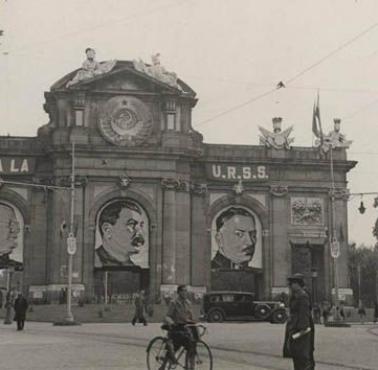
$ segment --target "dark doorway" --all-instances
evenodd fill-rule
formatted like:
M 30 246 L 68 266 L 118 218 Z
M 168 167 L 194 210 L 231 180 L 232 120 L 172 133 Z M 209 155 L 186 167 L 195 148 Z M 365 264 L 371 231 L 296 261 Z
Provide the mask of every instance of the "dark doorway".
M 257 273 L 253 271 L 243 270 L 212 270 L 211 275 L 211 290 L 236 291 L 252 292 L 255 293 L 255 297 L 259 297 L 259 282 L 261 279 L 262 274 Z
M 148 290 L 149 284 L 149 269 L 127 270 L 103 270 L 97 269 L 95 272 L 95 294 L 98 302 L 102 302 L 105 301 L 105 285 L 107 281 L 108 303 L 127 303 L 131 302 L 133 298 L 133 294 L 142 289 L 144 290 Z
M 298 244 L 292 245 L 292 273 L 302 273 L 305 277 L 306 285 L 311 292 L 313 303 L 319 303 L 325 299 L 325 290 L 324 267 L 324 245 L 313 245 L 308 243 L 306 244 Z

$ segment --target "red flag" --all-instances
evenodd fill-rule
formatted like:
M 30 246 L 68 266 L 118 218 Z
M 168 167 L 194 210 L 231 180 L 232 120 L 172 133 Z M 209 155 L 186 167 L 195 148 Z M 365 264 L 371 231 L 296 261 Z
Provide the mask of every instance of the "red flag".
M 323 142 L 323 134 L 321 124 L 320 114 L 319 99 L 319 94 L 318 92 L 317 99 L 314 104 L 313 111 L 313 115 L 312 130 L 315 136 L 320 139 L 321 145 Z

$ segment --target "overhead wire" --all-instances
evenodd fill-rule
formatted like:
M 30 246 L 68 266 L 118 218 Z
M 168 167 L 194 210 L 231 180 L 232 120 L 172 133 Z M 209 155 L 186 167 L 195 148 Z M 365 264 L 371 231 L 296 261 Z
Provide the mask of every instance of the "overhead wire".
M 378 89 L 369 89 L 357 88 L 341 87 L 319 86 L 315 86 L 285 85 L 286 89 L 312 90 L 327 91 L 333 92 L 348 93 L 374 94 L 378 94 Z M 189 74 L 187 77 L 200 79 L 202 81 L 207 80 L 212 81 L 216 81 L 222 83 L 239 86 L 243 86 L 248 87 L 248 86 L 267 87 L 271 87 L 275 83 L 261 82 L 257 82 L 245 80 L 243 81 L 233 79 L 212 77 L 206 76 L 202 76 Z
M 286 84 L 290 83 L 298 78 L 312 69 L 316 67 L 340 51 L 359 39 L 371 31 L 375 28 L 378 27 L 378 22 L 376 22 L 370 26 L 366 29 L 361 32 L 351 39 L 342 44 L 338 47 L 320 59 L 319 60 L 295 75 L 291 78 L 287 80 L 286 79 Z
M 252 98 L 242 103 L 232 107 L 209 118 L 199 122 L 196 126 L 202 125 L 209 122 L 214 120 L 217 118 L 232 112 L 241 108 L 268 95 L 269 95 L 275 91 L 276 91 L 276 88 L 274 88 Z
M 204 124 L 208 123 L 222 116 L 230 113 L 265 97 L 271 94 L 277 90 L 282 88 L 286 88 L 288 84 L 289 84 L 303 75 L 316 67 L 334 55 L 370 32 L 375 28 L 378 27 L 378 22 L 376 22 L 352 38 L 342 44 L 332 51 L 327 54 L 323 57 L 317 61 L 296 74 L 292 77 L 286 80 L 280 81 L 276 86 L 276 87 L 254 97 L 242 103 L 232 107 L 213 116 L 199 122 L 198 122 L 196 126 L 200 126 Z

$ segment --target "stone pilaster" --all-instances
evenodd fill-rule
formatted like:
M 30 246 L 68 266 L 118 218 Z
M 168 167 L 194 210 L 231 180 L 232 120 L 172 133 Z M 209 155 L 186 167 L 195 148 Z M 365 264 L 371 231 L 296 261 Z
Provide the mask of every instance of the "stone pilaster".
M 270 192 L 271 194 L 271 210 L 270 215 L 271 219 L 272 247 L 272 263 L 271 267 L 272 275 L 272 286 L 277 287 L 287 286 L 287 276 L 290 274 L 291 258 L 290 246 L 288 241 L 287 230 L 290 213 L 288 209 L 288 186 L 271 186 Z
M 179 186 L 179 180 L 172 178 L 164 178 L 161 182 L 164 194 L 163 197 L 163 240 L 162 263 L 162 284 L 176 284 L 176 222 L 176 191 Z
M 193 184 L 191 192 L 191 286 L 203 286 L 210 287 L 210 283 L 211 277 L 210 273 L 211 257 L 211 245 L 208 245 L 208 237 L 206 227 L 206 211 L 208 204 L 206 196 L 207 194 L 207 188 L 206 184 Z

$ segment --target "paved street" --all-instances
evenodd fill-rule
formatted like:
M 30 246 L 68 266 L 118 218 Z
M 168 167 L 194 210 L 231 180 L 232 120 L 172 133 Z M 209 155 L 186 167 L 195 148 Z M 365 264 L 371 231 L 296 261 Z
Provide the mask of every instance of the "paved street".
M 14 325 L 1 325 L 0 336 L 0 370 L 51 370 L 55 369 L 78 370 L 97 370 L 146 369 L 145 360 L 145 349 L 149 339 L 161 333 L 158 323 L 144 327 L 134 327 L 129 324 L 89 324 L 73 327 L 56 327 L 47 323 L 28 323 L 24 332 L 17 332 Z M 214 355 L 214 369 L 222 370 L 241 369 L 239 370 L 275 369 L 280 370 L 291 369 L 291 362 L 281 357 L 283 326 L 264 323 L 251 323 L 247 324 L 230 323 L 226 324 L 208 324 L 208 332 L 204 340 L 209 343 Z M 317 346 L 316 357 L 318 365 L 317 369 L 331 370 L 340 369 L 375 369 L 378 358 L 378 326 L 367 325 L 355 325 L 350 328 L 331 328 L 317 327 Z

